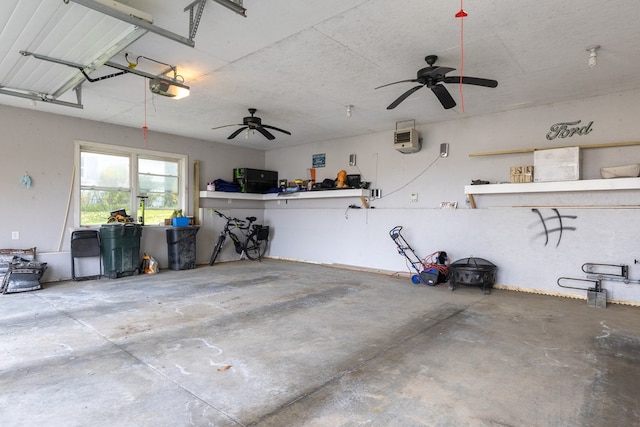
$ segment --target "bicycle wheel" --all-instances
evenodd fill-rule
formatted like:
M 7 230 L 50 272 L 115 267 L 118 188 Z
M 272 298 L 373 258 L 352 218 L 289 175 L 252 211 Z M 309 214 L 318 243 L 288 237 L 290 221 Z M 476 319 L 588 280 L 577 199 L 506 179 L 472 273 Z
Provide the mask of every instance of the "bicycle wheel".
M 266 252 L 268 240 L 258 240 L 256 233 L 253 233 L 247 238 L 245 250 L 245 253 L 248 259 L 253 260 L 261 260 Z
M 225 241 L 225 236 L 221 235 L 216 243 L 211 256 L 209 266 L 213 265 L 220 252 L 223 245 Z

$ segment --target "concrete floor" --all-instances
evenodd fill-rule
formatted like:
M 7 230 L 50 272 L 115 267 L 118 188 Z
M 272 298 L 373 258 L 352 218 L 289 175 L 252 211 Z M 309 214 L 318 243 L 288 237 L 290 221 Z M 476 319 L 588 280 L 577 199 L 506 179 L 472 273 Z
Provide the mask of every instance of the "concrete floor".
M 39 291 L 0 296 L 0 425 L 5 426 L 494 426 L 640 426 L 640 308 L 614 305 L 601 309 L 587 307 L 585 301 L 497 290 L 486 296 L 476 287 L 462 287 L 451 293 L 446 286 L 430 287 L 414 285 L 407 279 L 287 261 L 233 262 L 186 271 L 163 271 L 159 274 L 109 280 L 53 283 Z

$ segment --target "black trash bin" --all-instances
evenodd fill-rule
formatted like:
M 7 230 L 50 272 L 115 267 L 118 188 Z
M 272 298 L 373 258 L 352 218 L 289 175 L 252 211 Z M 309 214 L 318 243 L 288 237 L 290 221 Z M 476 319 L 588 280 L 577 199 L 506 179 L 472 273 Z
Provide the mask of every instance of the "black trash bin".
M 103 259 L 104 275 L 113 279 L 123 276 L 137 275 L 140 271 L 140 240 L 142 232 L 142 227 L 140 224 L 128 223 L 111 223 L 100 226 L 100 241 Z
M 168 260 L 169 268 L 173 270 L 181 270 L 192 269 L 196 267 L 196 235 L 199 229 L 199 226 L 179 226 L 166 229 L 166 234 L 168 250 Z

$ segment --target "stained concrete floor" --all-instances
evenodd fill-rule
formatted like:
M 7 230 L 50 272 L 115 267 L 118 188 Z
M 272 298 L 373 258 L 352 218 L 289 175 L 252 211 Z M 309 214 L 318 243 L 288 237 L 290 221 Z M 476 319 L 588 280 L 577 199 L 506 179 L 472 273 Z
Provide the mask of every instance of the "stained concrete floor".
M 451 293 L 446 286 L 430 287 L 414 285 L 407 279 L 316 265 L 275 260 L 229 262 L 187 271 L 164 271 L 156 275 L 48 284 L 40 291 L 0 296 L 0 422 L 2 426 L 525 426 L 640 426 L 640 308 L 616 305 L 601 309 L 588 307 L 584 301 L 498 290 L 484 296 L 478 288 L 464 286 Z

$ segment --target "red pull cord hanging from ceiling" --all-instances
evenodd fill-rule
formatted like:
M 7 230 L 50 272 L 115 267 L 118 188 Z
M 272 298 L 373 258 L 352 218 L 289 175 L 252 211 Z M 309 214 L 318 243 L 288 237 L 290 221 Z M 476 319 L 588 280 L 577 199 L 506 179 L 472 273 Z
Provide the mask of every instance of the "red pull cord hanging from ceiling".
M 143 79 L 144 99 L 144 124 L 142 128 L 143 132 L 143 137 L 145 141 L 145 148 L 149 149 L 148 142 L 148 137 L 147 116 L 147 94 L 146 81 L 147 80 Z
M 460 9 L 455 15 L 455 17 L 460 19 L 461 24 L 460 43 L 460 75 L 459 88 L 461 100 L 461 109 L 464 114 L 464 102 L 463 87 L 462 80 L 464 72 L 464 18 L 469 15 L 464 11 L 463 6 L 463 0 L 460 0 Z

